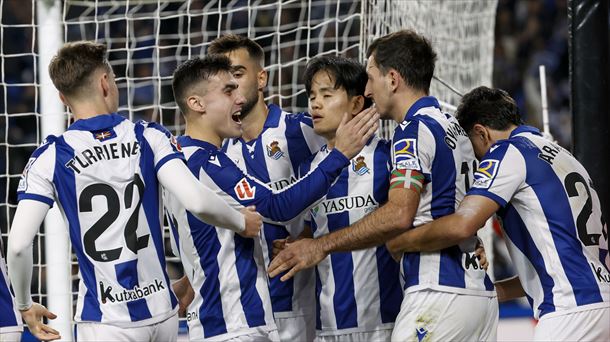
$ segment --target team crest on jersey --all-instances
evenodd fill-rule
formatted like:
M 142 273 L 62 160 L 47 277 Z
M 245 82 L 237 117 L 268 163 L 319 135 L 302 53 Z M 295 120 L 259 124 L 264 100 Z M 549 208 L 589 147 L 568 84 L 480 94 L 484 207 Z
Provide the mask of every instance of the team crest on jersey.
M 474 174 L 475 181 L 472 187 L 488 189 L 496 175 L 498 166 L 500 161 L 493 159 L 486 159 L 480 163 L 479 167 Z
M 370 170 L 365 162 L 365 157 L 363 156 L 358 156 L 356 159 L 351 161 L 352 169 L 357 175 L 361 176 L 367 173 L 369 173 Z
M 113 138 L 117 136 L 113 129 L 109 130 L 96 131 L 92 132 L 94 138 L 101 142 Z
M 280 149 L 278 141 L 274 141 L 270 143 L 270 144 L 266 146 L 267 155 L 271 158 L 275 160 L 277 160 L 283 156 L 284 152 Z
M 243 200 L 250 200 L 255 198 L 255 194 L 256 188 L 255 186 L 251 186 L 247 178 L 245 177 L 244 177 L 235 185 L 234 190 L 236 194 L 238 199 Z
M 419 160 L 417 153 L 417 143 L 416 139 L 403 139 L 396 142 L 393 149 L 394 155 L 394 162 L 396 169 L 420 169 L 420 165 Z
M 29 170 L 36 159 L 37 158 L 30 158 L 27 163 L 22 173 L 21 178 L 18 185 L 17 192 L 23 192 L 27 190 L 27 177 Z
M 171 145 L 173 146 L 174 150 L 178 152 L 182 152 L 182 150 L 181 146 L 177 140 L 175 136 L 171 135 L 170 140 Z

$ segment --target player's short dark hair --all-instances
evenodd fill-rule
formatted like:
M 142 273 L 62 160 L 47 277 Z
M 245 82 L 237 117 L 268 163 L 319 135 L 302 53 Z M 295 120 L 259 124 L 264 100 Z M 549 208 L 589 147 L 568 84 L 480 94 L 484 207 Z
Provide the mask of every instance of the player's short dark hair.
M 231 72 L 231 63 L 228 57 L 221 55 L 208 55 L 202 58 L 197 57 L 184 62 L 177 67 L 173 74 L 172 85 L 175 100 L 183 114 L 186 114 L 188 108 L 185 101 L 188 92 L 191 87 L 216 75 L 222 72 Z
M 471 91 L 463 96 L 456 112 L 456 116 L 460 124 L 466 132 L 470 132 L 475 124 L 480 124 L 496 130 L 506 130 L 512 125 L 521 125 L 523 122 L 519 112 L 519 108 L 516 103 L 507 92 L 501 89 L 496 89 L 480 86 Z
M 333 56 L 321 56 L 311 59 L 308 63 L 303 77 L 307 95 L 311 92 L 312 81 L 315 74 L 320 71 L 326 72 L 334 82 L 334 89 L 344 88 L 349 97 L 361 95 L 364 96 L 367 80 L 366 68 L 355 60 L 343 57 Z M 373 102 L 370 98 L 365 97 L 364 108 L 368 108 Z
M 252 39 L 246 37 L 233 34 L 226 34 L 213 40 L 208 48 L 208 53 L 213 54 L 224 54 L 232 52 L 241 48 L 245 48 L 247 50 L 250 57 L 257 60 L 262 65 L 264 62 L 264 51 L 262 47 Z
M 109 71 L 111 70 L 107 59 L 107 47 L 103 44 L 96 43 L 91 41 L 78 41 L 64 44 L 50 62 L 48 69 L 51 79 L 55 87 L 63 94 L 67 96 L 77 95 L 82 92 L 82 88 L 86 86 L 90 76 L 99 68 L 105 68 Z
M 410 87 L 424 92 L 428 94 L 432 77 L 434 72 L 437 56 L 433 49 L 429 40 L 411 30 L 402 30 L 387 35 L 377 39 L 370 45 L 367 51 L 367 58 L 373 56 L 381 73 L 385 75 L 391 68 L 396 70 Z

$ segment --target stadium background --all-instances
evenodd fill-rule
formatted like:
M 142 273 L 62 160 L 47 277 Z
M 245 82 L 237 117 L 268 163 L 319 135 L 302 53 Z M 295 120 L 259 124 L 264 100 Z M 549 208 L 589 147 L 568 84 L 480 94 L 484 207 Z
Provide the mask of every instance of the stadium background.
M 570 78 L 570 49 L 578 46 L 572 40 L 569 17 L 570 7 L 580 3 L 594 3 L 606 16 L 605 57 L 608 62 L 608 4 L 604 1 L 539 0 L 535 1 L 503 0 L 424 0 L 332 1 L 324 0 L 276 1 L 272 0 L 194 1 L 188 3 L 181 1 L 40 1 L 0 0 L 0 232 L 5 246 L 9 226 L 16 204 L 16 187 L 22 170 L 30 155 L 43 139 L 44 109 L 41 59 L 56 52 L 41 50 L 41 14 L 36 6 L 54 6 L 60 10 L 58 23 L 63 40 L 96 39 L 109 45 L 111 62 L 117 75 L 121 94 L 120 112 L 130 118 L 160 122 L 179 135 L 183 127 L 171 95 L 171 74 L 176 65 L 187 58 L 203 54 L 210 40 L 227 31 L 250 36 L 265 48 L 267 68 L 270 74 L 267 98 L 289 110 L 306 110 L 307 101 L 299 78 L 308 59 L 319 54 L 339 54 L 363 60 L 365 48 L 372 39 L 400 27 L 410 27 L 431 38 L 436 49 L 443 53 L 436 74 L 462 93 L 482 83 L 507 90 L 515 98 L 526 121 L 534 126 L 542 127 L 538 65 L 545 65 L 551 134 L 563 147 L 578 151 L 574 137 L 586 135 L 586 126 L 571 116 L 578 109 L 570 107 L 575 81 Z M 530 309 L 524 301 L 502 305 L 499 339 L 525 338 L 533 326 Z M 32 290 L 37 300 L 47 303 L 47 285 L 53 278 L 47 277 L 45 232 L 43 228 L 35 244 L 35 269 Z M 457 104 L 460 96 L 439 82 L 433 81 L 432 93 L 448 104 Z M 495 257 L 494 274 L 498 279 L 513 273 L 500 248 Z M 177 279 L 181 274 L 179 261 L 170 262 L 170 276 Z M 61 126 L 68 126 L 68 115 L 62 111 L 54 114 Z M 601 72 L 606 88 L 598 88 L 599 98 L 608 95 L 608 78 Z M 76 274 L 72 266 L 72 293 L 76 294 Z M 580 138 L 581 146 L 596 142 Z M 402 18 L 390 15 L 393 11 L 404 14 Z M 607 198 L 608 188 L 602 188 L 603 196 Z M 607 162 L 599 167 L 607 169 Z

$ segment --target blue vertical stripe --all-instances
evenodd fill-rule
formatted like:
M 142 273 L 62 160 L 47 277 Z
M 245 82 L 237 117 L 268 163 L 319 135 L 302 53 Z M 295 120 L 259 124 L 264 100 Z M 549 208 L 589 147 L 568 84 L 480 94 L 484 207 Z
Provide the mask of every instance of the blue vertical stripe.
M 164 244 L 160 218 L 161 208 L 159 207 L 160 197 L 158 180 L 155 172 L 153 151 L 143 135 L 144 127 L 141 123 L 135 126 L 135 134 L 140 146 L 140 170 L 144 186 L 142 204 L 150 233 L 156 250 L 158 260 L 168 288 L 168 292 L 172 308 L 176 307 L 178 302 L 171 288 L 171 283 L 166 271 Z
M 227 329 L 223 311 L 219 277 L 220 269 L 218 261 L 218 255 L 221 249 L 221 245 L 214 227 L 206 224 L 196 218 L 191 214 L 187 212 L 187 218 L 192 239 L 199 258 L 199 263 L 204 273 L 205 279 L 201 288 L 196 290 L 201 295 L 203 302 L 199 309 L 199 320 L 203 328 L 204 338 L 210 338 L 227 332 Z
M 380 295 L 380 310 L 382 323 L 395 322 L 397 316 L 399 312 L 403 297 L 403 292 L 400 285 L 399 274 L 400 265 L 393 260 L 385 246 L 376 247 L 377 273 Z M 386 202 L 389 188 L 390 166 L 390 145 L 384 141 L 379 141 L 374 151 L 373 158 L 373 195 L 376 201 L 381 205 Z
M 531 186 L 539 201 L 551 233 L 561 265 L 573 290 L 576 302 L 579 306 L 603 301 L 598 284 L 589 266 L 588 261 L 583 252 L 582 245 L 575 233 L 577 229 L 575 225 L 569 200 L 565 194 L 563 181 L 558 178 L 551 165 L 538 158 L 538 153 L 542 152 L 538 149 L 524 147 L 519 149 L 525 158 L 526 164 L 526 183 Z M 542 203 L 552 203 L 552 205 L 542 205 Z M 522 141 L 527 138 L 514 138 Z
M 247 143 L 242 140 L 242 152 L 244 160 L 246 166 L 247 174 L 255 177 L 266 184 L 271 182 L 266 161 L 266 147 L 263 142 L 263 135 L 262 133 L 257 137 L 254 152 L 254 157 L 252 158 L 246 145 Z M 284 283 L 280 279 L 287 271 L 273 278 L 269 278 L 269 291 L 273 312 L 281 312 L 292 311 L 292 300 L 294 293 L 294 279 L 292 278 Z M 264 222 L 263 225 L 266 247 L 269 255 L 272 255 L 273 245 L 273 241 L 279 239 L 284 239 L 290 235 L 284 226 Z M 274 116 L 281 114 L 274 111 L 269 111 L 276 114 L 269 116 L 267 121 L 280 119 Z
M 17 318 L 15 315 L 12 296 L 11 292 L 8 286 L 8 280 L 4 277 L 4 273 L 0 271 L 0 308 L 3 308 L 0 312 L 0 328 L 5 327 L 12 327 L 21 324 L 21 317 L 19 317 L 19 323 L 17 322 Z M 0 262 L 5 262 L 0 257 Z
M 421 117 L 434 136 L 436 149 L 431 169 L 431 183 L 432 189 L 431 216 L 435 219 L 455 213 L 456 183 L 457 173 L 455 165 L 454 151 L 448 147 L 444 140 L 446 133 L 442 126 L 435 120 L 430 117 Z M 465 288 L 465 271 L 461 265 L 462 261 L 462 253 L 457 245 L 440 251 L 441 260 L 439 274 L 439 284 L 461 288 Z
M 535 269 L 538 275 L 543 292 L 543 299 L 538 308 L 533 308 L 540 311 L 540 317 L 555 310 L 552 290 L 555 285 L 554 281 L 547 271 L 544 259 L 538 248 L 535 244 L 525 224 L 514 207 L 509 203 L 505 208 L 500 210 L 499 213 L 503 220 L 503 227 L 508 237 L 513 243 L 524 255 L 528 256 L 530 261 Z
M 355 297 L 355 292 L 353 274 L 354 270 L 352 252 L 338 252 L 330 254 L 331 264 L 335 285 L 335 291 L 333 297 L 333 303 L 335 314 L 337 329 L 344 329 L 358 326 L 357 315 L 357 303 Z M 348 195 L 349 191 L 349 168 L 345 168 L 341 173 L 335 184 L 331 187 L 327 195 L 327 199 L 340 198 Z M 327 214 L 327 222 L 329 233 L 342 229 L 350 225 L 349 212 L 345 211 L 343 212 Z
M 286 130 L 285 134 L 286 138 L 288 153 L 291 163 L 293 170 L 298 170 L 299 164 L 306 159 L 311 156 L 311 152 L 307 144 L 304 136 L 302 130 L 301 126 L 300 121 L 294 120 L 286 120 Z
M 235 250 L 235 256 L 236 260 L 235 264 L 240 284 L 241 294 L 240 298 L 246 319 L 250 328 L 265 325 L 265 314 L 261 299 L 256 288 L 257 271 L 258 269 L 254 257 L 254 240 L 250 238 L 244 238 L 236 234 L 234 235 Z
M 137 285 L 139 288 L 138 273 L 138 259 L 116 264 L 115 269 L 118 282 L 124 289 L 134 289 Z M 145 297 L 135 300 L 126 302 L 131 321 L 137 321 L 147 319 L 152 317 L 147 305 Z M 123 298 L 125 301 L 127 298 Z
M 83 307 L 81 315 L 81 320 L 99 322 L 102 318 L 102 314 L 98 298 L 96 278 L 93 264 L 84 253 L 81 235 L 81 228 L 78 213 L 78 204 L 77 200 L 75 175 L 73 170 L 64 166 L 75 154 L 73 148 L 66 143 L 64 137 L 60 136 L 56 143 L 56 161 L 53 182 L 56 188 L 59 203 L 63 209 L 69 225 L 70 238 L 78 260 L 79 268 L 84 284 L 87 289 L 83 303 Z

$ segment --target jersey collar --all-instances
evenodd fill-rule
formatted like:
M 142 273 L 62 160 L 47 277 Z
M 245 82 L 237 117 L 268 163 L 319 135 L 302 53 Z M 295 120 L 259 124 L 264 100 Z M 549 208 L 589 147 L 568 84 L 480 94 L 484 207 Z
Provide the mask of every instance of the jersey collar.
M 534 127 L 526 125 L 519 125 L 510 133 L 509 138 L 512 138 L 517 135 L 523 133 L 530 133 L 541 136 L 542 135 L 538 129 Z
M 439 109 L 440 110 L 441 109 L 440 105 L 438 101 L 435 97 L 431 96 L 426 96 L 417 100 L 408 110 L 405 116 L 405 120 L 408 120 L 412 118 L 420 109 L 428 107 L 435 107 Z
M 180 136 L 179 138 L 178 136 L 178 141 L 182 147 L 189 146 L 193 146 L 202 148 L 211 151 L 215 151 L 219 150 L 219 148 L 215 146 L 215 145 L 205 141 L 192 138 L 189 136 Z
M 95 131 L 113 127 L 117 125 L 127 119 L 115 113 L 108 114 L 98 115 L 94 117 L 83 119 L 78 120 L 68 127 L 68 130 L 72 130 Z

